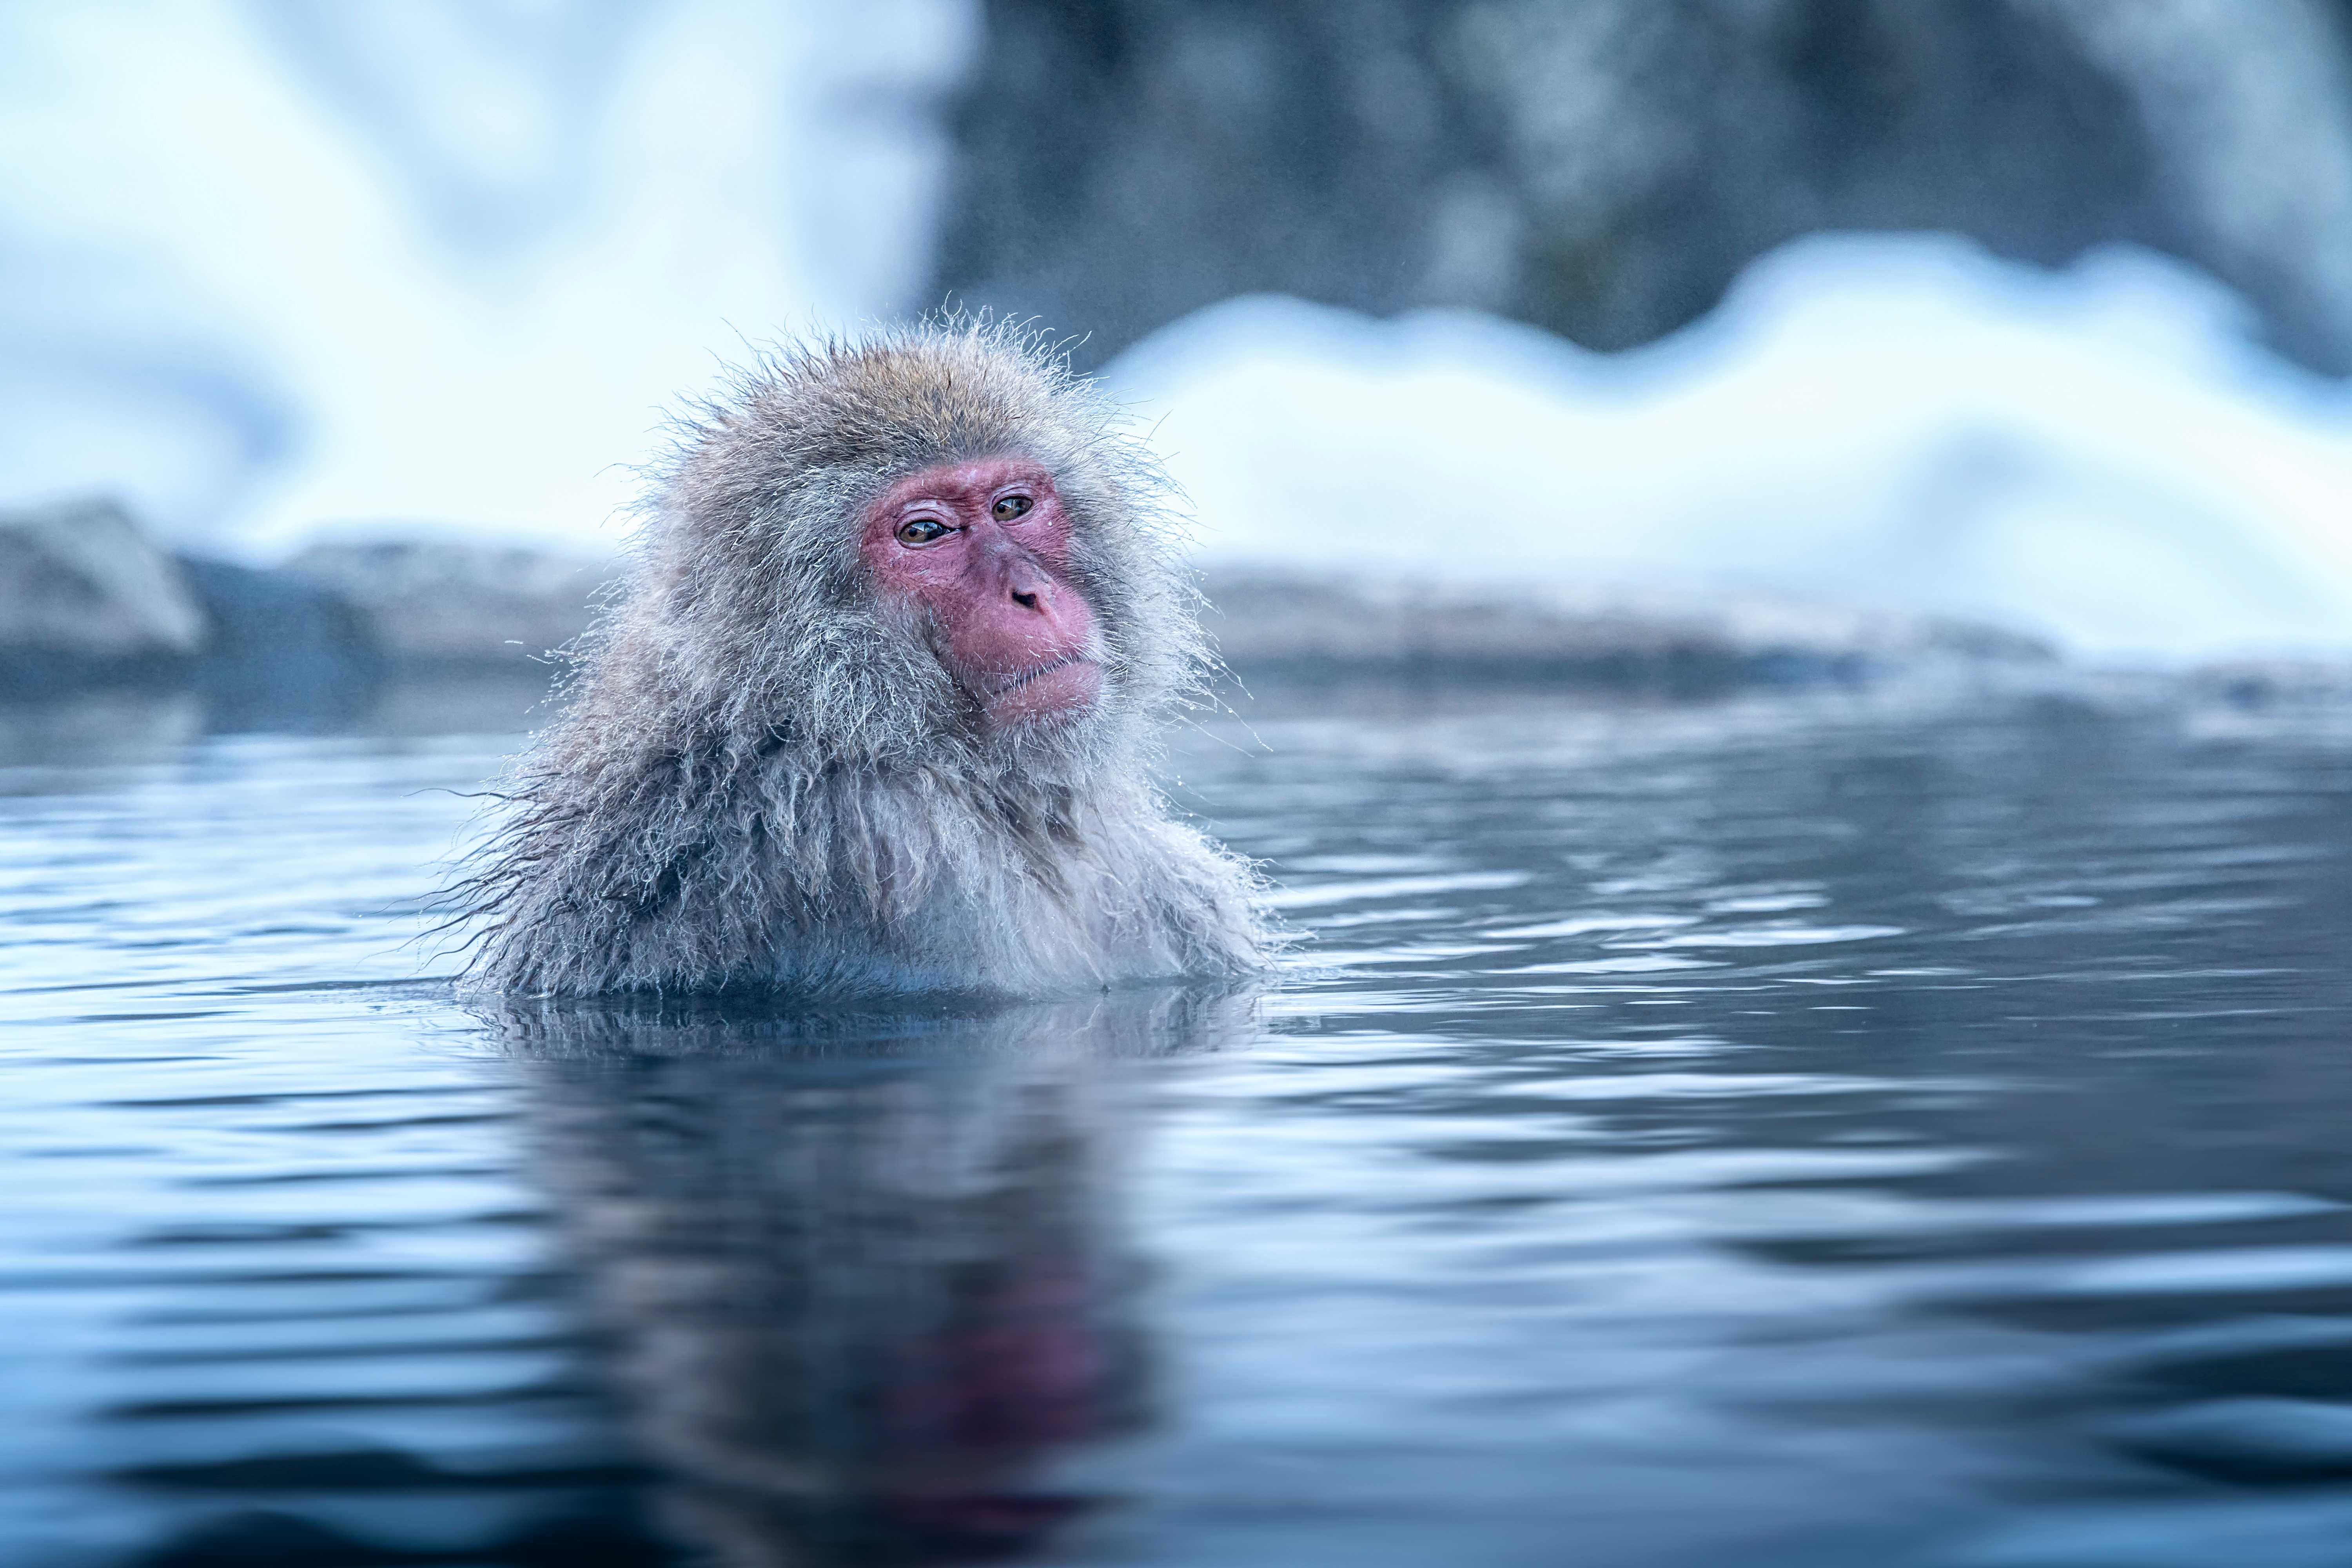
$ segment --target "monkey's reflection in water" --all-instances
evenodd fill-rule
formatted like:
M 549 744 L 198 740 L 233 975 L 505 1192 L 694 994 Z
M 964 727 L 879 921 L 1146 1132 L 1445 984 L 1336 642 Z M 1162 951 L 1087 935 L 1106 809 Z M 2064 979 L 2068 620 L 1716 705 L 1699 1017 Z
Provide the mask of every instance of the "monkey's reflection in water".
M 1050 1460 L 1074 1447 L 1134 1429 L 1145 1417 L 1145 1350 L 1130 1310 L 1136 1264 L 1120 1232 L 1118 1162 L 1133 1140 L 1140 1060 L 1241 1038 L 1253 1008 L 1247 994 L 1160 990 L 961 1018 L 783 1019 L 711 1004 L 520 1005 L 498 1020 L 530 1077 L 544 1169 L 613 1348 L 611 1368 L 644 1456 L 666 1475 L 665 1513 L 677 1531 L 726 1564 L 942 1564 L 1019 1556 L 1091 1500 L 1051 1486 Z

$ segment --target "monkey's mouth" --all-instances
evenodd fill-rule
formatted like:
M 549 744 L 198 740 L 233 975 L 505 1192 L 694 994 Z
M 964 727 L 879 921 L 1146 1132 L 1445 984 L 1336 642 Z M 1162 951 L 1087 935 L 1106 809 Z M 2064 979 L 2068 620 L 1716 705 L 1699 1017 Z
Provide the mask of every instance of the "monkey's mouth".
M 1091 707 L 1102 692 L 1102 670 L 1095 659 L 1080 655 L 1067 655 L 1003 681 L 982 700 L 989 720 L 999 724 L 1067 716 Z

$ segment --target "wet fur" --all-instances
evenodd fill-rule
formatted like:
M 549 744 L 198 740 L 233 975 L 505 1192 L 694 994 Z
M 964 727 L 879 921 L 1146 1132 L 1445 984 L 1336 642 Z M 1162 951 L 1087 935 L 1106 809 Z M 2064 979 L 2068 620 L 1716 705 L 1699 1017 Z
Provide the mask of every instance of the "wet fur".
M 1159 729 L 1209 668 L 1190 581 L 1174 562 L 1165 479 L 1104 399 L 1037 340 L 1003 326 L 933 323 L 766 356 L 686 420 L 654 483 L 626 588 L 582 647 L 568 711 L 521 758 L 506 787 L 504 818 L 456 896 L 479 942 L 466 979 L 481 990 L 560 994 L 768 986 L 820 994 L 955 991 L 1035 996 L 1155 976 L 1239 973 L 1259 967 L 1265 946 L 1246 867 L 1171 816 L 1147 773 Z M 1051 471 L 1073 531 L 1071 574 L 1096 611 L 1104 645 L 1102 699 L 1085 718 L 1048 729 L 992 731 L 933 650 L 937 628 L 877 600 L 860 565 L 862 513 L 896 480 L 938 462 L 1020 455 Z

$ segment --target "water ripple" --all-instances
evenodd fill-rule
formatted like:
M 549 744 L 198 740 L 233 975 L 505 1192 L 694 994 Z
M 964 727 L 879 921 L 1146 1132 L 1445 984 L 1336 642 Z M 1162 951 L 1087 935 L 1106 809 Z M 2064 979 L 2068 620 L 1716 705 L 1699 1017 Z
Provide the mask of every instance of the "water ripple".
M 1822 695 L 1684 705 L 1396 694 L 1271 709 L 1180 755 L 1186 801 L 1277 880 L 1277 906 L 1311 938 L 1272 988 L 1146 991 L 985 1015 L 820 1016 L 730 1004 L 469 1011 L 452 997 L 423 905 L 472 807 L 448 794 L 491 773 L 510 738 L 195 738 L 136 763 L 0 769 L 0 1560 L 43 1568 L 772 1561 L 1524 1565 L 2334 1565 L 2352 1535 L 2352 756 L 2285 730 L 2221 731 L 2160 705 Z

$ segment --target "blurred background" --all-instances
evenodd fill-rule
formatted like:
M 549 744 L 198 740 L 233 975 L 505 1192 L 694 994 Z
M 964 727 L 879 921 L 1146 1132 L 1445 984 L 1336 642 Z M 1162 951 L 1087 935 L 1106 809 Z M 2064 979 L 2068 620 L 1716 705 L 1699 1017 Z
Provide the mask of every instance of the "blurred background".
M 12 691 L 131 679 L 328 687 L 401 666 L 512 660 L 577 631 L 665 414 L 759 345 L 956 305 L 1035 320 L 1130 404 L 1187 489 L 1234 662 L 1421 660 L 1573 671 L 1849 670 L 1923 655 L 2170 668 L 2352 654 L 2352 7 L 2324 0 L 160 0 L 99 7 L 0 5 L 0 637 Z

